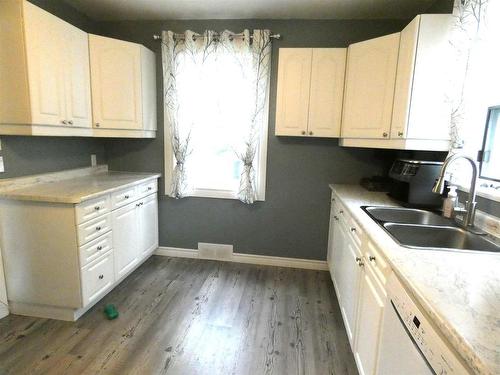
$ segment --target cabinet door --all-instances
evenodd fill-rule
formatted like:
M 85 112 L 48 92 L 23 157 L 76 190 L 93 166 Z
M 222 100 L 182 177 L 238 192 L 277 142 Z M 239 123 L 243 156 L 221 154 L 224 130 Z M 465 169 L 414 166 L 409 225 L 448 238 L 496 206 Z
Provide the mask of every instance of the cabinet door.
M 350 45 L 348 51 L 347 71 L 343 113 L 342 132 L 342 138 L 377 138 L 384 139 L 389 137 L 391 124 L 398 54 L 399 47 L 400 32 L 390 35 Z
M 307 131 L 310 89 L 311 75 L 312 53 L 312 48 L 287 48 L 279 50 L 277 101 L 275 135 L 302 136 L 307 136 Z
M 348 337 L 352 348 L 354 343 L 354 338 L 356 319 L 357 307 L 359 292 L 359 285 L 361 273 L 361 268 L 357 263 L 356 258 L 362 256 L 357 245 L 349 236 L 347 229 L 343 223 L 339 220 L 339 230 L 335 233 L 338 234 L 335 241 L 339 241 L 340 246 L 336 247 L 335 250 L 339 254 L 333 259 L 337 266 L 334 266 L 335 277 L 337 285 L 339 302 Z
M 379 341 L 381 329 L 385 299 L 385 293 L 373 274 L 371 267 L 366 266 L 362 276 L 360 291 L 358 320 L 357 327 L 355 357 L 361 375 L 375 374 L 377 362 Z
M 138 208 L 134 202 L 128 205 L 112 212 L 112 217 L 113 227 L 112 227 L 115 264 L 115 279 L 118 280 L 128 273 L 139 261 L 139 255 L 138 239 L 139 235 L 138 228 Z
M 153 194 L 145 198 L 140 202 L 141 204 L 138 211 L 139 215 L 138 221 L 140 237 L 139 238 L 140 243 L 139 244 L 140 254 L 142 258 L 148 255 L 158 247 L 158 212 L 157 195 Z
M 89 35 L 90 53 L 91 75 L 94 126 L 101 128 L 120 129 L 138 129 L 142 127 L 141 77 L 141 61 L 140 46 L 136 44 L 105 37 Z
M 92 127 L 92 119 L 90 89 L 90 68 L 88 38 L 88 34 L 81 30 L 65 22 L 61 22 L 61 26 L 65 41 L 65 82 L 66 104 L 66 119 L 70 126 L 79 127 Z
M 346 58 L 346 48 L 312 48 L 312 65 L 310 91 L 309 113 L 308 126 L 308 134 L 320 137 L 340 137 L 340 131 L 344 85 Z
M 32 123 L 42 125 L 61 125 L 65 118 L 66 109 L 65 98 L 63 54 L 66 47 L 63 41 L 59 19 L 47 12 L 24 0 L 24 17 L 26 50 L 30 97 Z

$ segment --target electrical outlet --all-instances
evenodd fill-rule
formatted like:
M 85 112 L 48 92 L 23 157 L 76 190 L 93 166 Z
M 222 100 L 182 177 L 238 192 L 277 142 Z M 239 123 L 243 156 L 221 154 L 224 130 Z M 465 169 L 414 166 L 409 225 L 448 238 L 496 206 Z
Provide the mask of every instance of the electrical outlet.
M 93 167 L 97 166 L 97 158 L 96 154 L 91 154 L 91 166 Z

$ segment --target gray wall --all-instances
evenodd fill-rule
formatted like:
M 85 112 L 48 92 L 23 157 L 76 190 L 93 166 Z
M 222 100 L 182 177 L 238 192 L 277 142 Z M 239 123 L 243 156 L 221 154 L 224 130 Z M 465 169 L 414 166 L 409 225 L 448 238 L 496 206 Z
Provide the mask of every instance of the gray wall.
M 188 198 L 177 200 L 161 196 L 159 205 L 160 211 L 160 245 L 165 246 L 196 248 L 198 242 L 228 243 L 233 244 L 236 252 L 315 259 L 325 259 L 326 254 L 329 216 L 329 183 L 357 183 L 361 177 L 385 172 L 395 152 L 357 149 L 339 148 L 337 139 L 306 139 L 274 136 L 274 129 L 277 59 L 278 47 L 345 47 L 350 43 L 400 30 L 406 22 L 400 21 L 329 21 L 225 20 L 217 21 L 118 22 L 100 24 L 100 33 L 144 44 L 156 52 L 158 67 L 161 67 L 159 43 L 152 40 L 152 35 L 166 29 L 171 29 L 179 32 L 188 29 L 199 31 L 209 28 L 217 30 L 229 29 L 239 31 L 245 28 L 268 28 L 283 35 L 283 40 L 273 42 L 273 52 L 268 149 L 266 201 L 248 207 L 239 201 L 202 198 Z M 158 115 L 160 132 L 155 140 L 107 141 L 106 148 L 109 164 L 112 169 L 163 172 L 163 126 L 161 68 L 158 72 Z
M 85 138 L 45 137 L 1 136 L 2 148 L 0 152 L 4 159 L 5 173 L 0 173 L 0 178 L 16 177 L 24 175 L 35 174 L 74 168 L 90 165 L 90 154 L 96 153 L 99 163 L 106 163 L 104 141 L 99 139 Z M 96 24 L 91 20 L 60 0 L 31 0 L 31 2 L 84 30 L 92 32 L 96 30 Z

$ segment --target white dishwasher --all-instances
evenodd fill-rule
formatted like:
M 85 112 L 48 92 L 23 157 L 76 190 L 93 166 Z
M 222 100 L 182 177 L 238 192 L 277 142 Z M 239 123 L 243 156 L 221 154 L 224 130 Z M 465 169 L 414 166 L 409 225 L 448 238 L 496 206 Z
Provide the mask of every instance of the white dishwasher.
M 416 375 L 439 374 L 471 374 L 434 329 L 424 314 L 410 297 L 396 276 L 392 274 L 387 283 L 388 296 L 383 319 L 378 365 L 378 375 Z

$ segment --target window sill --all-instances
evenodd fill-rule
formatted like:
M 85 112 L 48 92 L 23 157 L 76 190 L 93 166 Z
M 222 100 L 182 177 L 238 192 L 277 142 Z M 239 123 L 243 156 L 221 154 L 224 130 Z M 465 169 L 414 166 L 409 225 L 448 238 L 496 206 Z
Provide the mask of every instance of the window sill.
M 226 199 L 239 200 L 235 192 L 226 190 L 220 190 L 202 189 L 198 189 L 185 197 L 205 198 L 220 199 Z M 265 198 L 258 194 L 256 201 L 265 201 Z

